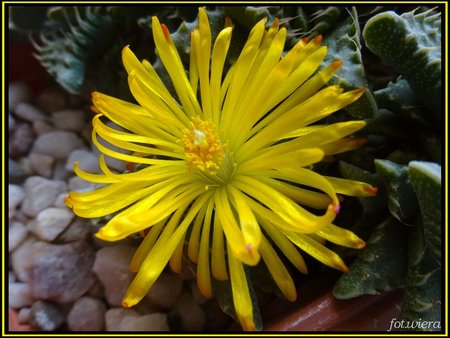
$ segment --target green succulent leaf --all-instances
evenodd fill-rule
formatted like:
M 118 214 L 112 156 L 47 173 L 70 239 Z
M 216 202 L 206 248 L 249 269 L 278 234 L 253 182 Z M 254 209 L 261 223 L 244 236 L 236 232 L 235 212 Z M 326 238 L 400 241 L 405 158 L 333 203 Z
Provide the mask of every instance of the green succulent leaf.
M 415 194 L 409 181 L 408 170 L 406 166 L 399 165 L 388 160 L 378 160 L 380 159 L 374 161 L 377 173 L 379 174 L 385 185 L 388 202 L 388 207 L 391 214 L 399 221 L 406 224 L 412 225 L 416 218 L 418 205 Z
M 419 218 L 414 230 L 410 236 L 408 246 L 409 244 L 408 270 L 405 296 L 401 311 L 399 320 L 404 320 L 409 322 L 432 323 L 433 325 L 429 327 L 418 327 L 414 329 L 417 331 L 440 331 L 441 327 L 441 314 L 442 310 L 441 297 L 441 282 L 443 278 L 440 266 L 436 261 L 429 249 L 425 244 L 422 220 Z
M 408 172 L 412 186 L 417 196 L 423 220 L 424 238 L 426 244 L 438 264 L 441 264 L 441 248 L 442 236 L 441 225 L 442 220 L 441 197 L 441 167 L 437 164 L 429 162 L 413 161 L 409 163 Z
M 386 207 L 386 199 L 385 194 L 384 187 L 380 178 L 378 174 L 367 171 L 360 168 L 354 165 L 347 163 L 343 161 L 339 161 L 339 169 L 341 174 L 344 178 L 349 179 L 365 182 L 370 184 L 378 188 L 377 196 L 369 198 L 358 198 L 363 208 L 366 213 L 377 214 L 375 213 L 383 212 Z
M 44 31 L 40 35 L 43 45 L 34 44 L 38 52 L 37 57 L 40 62 L 62 87 L 66 89 L 69 93 L 76 94 L 80 94 L 84 81 L 88 62 L 101 54 L 107 47 L 113 43 L 116 35 L 115 26 L 111 17 L 104 7 L 88 7 L 74 8 L 75 16 L 75 20 L 71 21 L 67 16 L 68 31 L 61 33 L 56 30 Z M 65 7 L 58 9 L 64 13 L 67 9 Z M 54 14 L 56 9 L 52 9 Z
M 389 217 L 388 219 L 377 226 L 367 242 L 367 246 L 358 256 L 351 266 L 348 272 L 342 275 L 333 288 L 333 295 L 338 299 L 349 299 L 364 295 L 373 295 L 378 294 L 382 291 L 387 291 L 403 285 L 406 274 L 406 228 L 393 217 Z
M 359 88 L 365 88 L 365 93 L 359 100 L 346 107 L 344 110 L 354 117 L 359 118 L 369 118 L 374 116 L 377 110 L 377 106 L 374 98 L 369 88 L 368 82 L 366 78 L 361 54 L 360 31 L 358 20 L 358 15 L 355 7 L 353 7 L 351 12 L 348 17 L 340 26 L 333 30 L 329 36 L 324 39 L 324 44 L 328 46 L 328 53 L 325 59 L 325 64 L 338 59 L 343 61 L 343 65 L 333 77 L 330 83 L 335 83 L 347 90 Z
M 422 12 L 416 10 L 399 15 L 392 11 L 383 12 L 369 19 L 364 27 L 363 36 L 367 47 L 387 63 L 394 67 L 396 71 L 408 81 L 420 101 L 434 113 L 435 118 L 440 119 L 441 99 L 441 24 L 440 13 L 436 13 L 433 9 Z
M 230 280 L 226 281 L 220 281 L 213 278 L 212 281 L 213 295 L 218 301 L 219 305 L 224 313 L 225 313 L 235 320 L 237 322 L 239 322 L 235 311 L 232 291 L 231 284 Z M 252 300 L 253 316 L 255 327 L 257 331 L 261 331 L 263 327 L 262 319 L 258 303 L 253 285 L 252 279 L 251 272 L 249 268 L 244 266 L 251 298 Z
M 403 77 L 399 77 L 394 81 L 390 81 L 387 87 L 374 92 L 375 98 L 379 108 L 387 109 L 403 118 L 415 121 L 420 124 L 429 124 L 423 111 L 419 107 L 416 97 L 408 82 Z

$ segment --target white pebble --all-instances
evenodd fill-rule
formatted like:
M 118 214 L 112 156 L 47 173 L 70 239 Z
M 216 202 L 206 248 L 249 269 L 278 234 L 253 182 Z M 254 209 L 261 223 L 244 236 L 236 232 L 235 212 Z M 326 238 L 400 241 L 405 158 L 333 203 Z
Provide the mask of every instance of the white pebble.
M 30 278 L 30 271 L 32 262 L 33 254 L 33 244 L 37 241 L 35 236 L 28 236 L 11 254 L 11 263 L 12 269 L 15 275 L 19 281 L 28 282 Z
M 17 222 L 14 222 L 10 225 L 8 235 L 9 233 L 8 240 L 8 251 L 11 252 L 14 250 L 24 241 L 28 234 L 28 230 L 26 226 L 22 223 L 15 221 Z
M 95 183 L 86 181 L 81 178 L 77 176 L 73 176 L 75 177 L 70 178 L 68 183 L 68 187 L 69 191 L 80 192 L 87 192 L 92 191 L 102 186 L 102 184 Z
M 47 120 L 47 116 L 44 115 L 44 113 L 32 105 L 27 103 L 18 103 L 16 107 L 14 113 L 15 111 L 15 115 L 26 121 L 33 122 L 39 120 L 43 121 Z
M 18 185 L 13 184 L 9 184 L 8 189 L 8 198 L 9 196 L 8 202 L 9 210 L 11 210 L 17 208 L 23 201 L 25 197 L 25 191 L 23 187 Z
M 106 311 L 106 307 L 104 303 L 100 300 L 95 298 L 89 297 L 81 297 L 80 299 L 76 300 L 74 304 L 67 317 L 67 323 L 70 330 L 75 331 L 100 331 L 104 330 L 105 324 L 105 319 L 104 315 Z
M 31 309 L 28 307 L 24 307 L 19 310 L 17 318 L 19 323 L 22 324 L 28 324 L 30 319 L 30 315 Z
M 120 326 L 121 321 L 126 317 L 136 316 L 138 317 L 140 316 L 138 312 L 133 309 L 129 308 L 115 307 L 117 308 L 111 308 L 105 312 L 105 319 L 106 331 L 118 331 Z
M 40 239 L 47 241 L 52 241 L 58 237 L 67 227 L 73 219 L 74 215 L 72 211 L 66 208 L 64 209 L 51 207 L 46 209 L 45 209 L 38 214 L 36 218 L 35 233 Z
M 66 165 L 66 170 L 73 173 L 74 165 L 74 161 L 78 161 L 79 168 L 85 171 L 92 173 L 101 173 L 98 163 L 98 156 L 87 150 L 83 149 L 77 149 L 72 151 L 67 160 Z
M 79 136 L 72 132 L 66 131 L 53 131 L 40 135 L 36 140 L 31 151 L 44 154 L 54 157 L 56 159 L 66 159 L 72 150 L 82 148 L 84 144 L 82 140 Z
M 39 212 L 53 205 L 57 196 L 63 192 L 67 191 L 67 186 L 65 182 L 52 180 L 39 176 L 31 176 L 25 181 L 24 186 L 26 196 L 22 204 L 22 211 L 29 216 L 32 217 L 36 216 Z
M 34 301 L 31 290 L 30 286 L 26 283 L 14 282 L 16 283 L 10 283 L 8 292 L 9 298 L 9 306 L 15 309 L 18 309 L 23 307 L 32 305 Z

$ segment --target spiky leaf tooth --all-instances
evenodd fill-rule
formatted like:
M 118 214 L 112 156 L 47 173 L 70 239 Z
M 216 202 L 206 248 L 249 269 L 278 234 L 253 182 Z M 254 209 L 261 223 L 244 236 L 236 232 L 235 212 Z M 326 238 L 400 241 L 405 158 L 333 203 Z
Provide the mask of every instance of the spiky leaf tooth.
M 409 175 L 412 186 L 417 196 L 423 220 L 424 240 L 434 258 L 437 264 L 441 265 L 441 251 L 442 233 L 441 229 L 442 221 L 441 194 L 441 167 L 437 164 L 429 162 L 417 161 L 413 161 L 409 163 L 408 170 Z
M 441 331 L 441 325 L 442 302 L 441 285 L 443 277 L 441 268 L 436 262 L 428 247 L 425 243 L 422 219 L 418 217 L 418 221 L 409 237 L 408 246 L 408 268 L 405 297 L 402 306 L 399 319 L 412 323 L 424 323 L 433 325 L 425 327 L 420 327 L 417 325 L 414 327 L 410 327 L 410 330 L 419 331 Z
M 280 18 L 284 15 L 281 7 L 277 6 L 224 6 L 219 9 L 223 10 L 224 14 L 230 17 L 233 22 L 234 23 L 240 26 L 249 32 L 255 24 L 263 18 L 267 17 L 267 25 L 270 25 L 276 17 Z
M 68 18 L 69 31 L 62 33 L 55 31 L 50 31 L 49 33 L 41 32 L 42 45 L 35 44 L 38 53 L 37 57 L 41 63 L 62 87 L 72 94 L 80 94 L 85 76 L 87 63 L 104 51 L 104 49 L 114 41 L 115 35 L 115 26 L 111 17 L 103 7 L 88 7 L 75 8 L 75 20 L 71 22 Z M 65 7 L 60 10 L 65 12 Z
M 388 219 L 377 226 L 367 242 L 367 246 L 358 256 L 350 267 L 349 271 L 341 276 L 334 286 L 332 291 L 334 296 L 339 299 L 348 299 L 357 297 L 363 295 L 372 295 L 398 287 L 403 285 L 406 274 L 406 228 L 393 217 L 389 217 Z
M 440 13 L 436 13 L 434 8 L 423 12 L 416 10 L 399 15 L 392 11 L 383 12 L 368 20 L 363 31 L 363 36 L 367 47 L 387 63 L 394 67 L 396 71 L 408 81 L 420 101 L 430 109 L 436 119 L 440 119 L 441 99 L 441 24 Z
M 407 167 L 395 163 L 388 160 L 377 159 L 374 162 L 377 172 L 380 176 L 385 186 L 388 200 L 388 207 L 391 214 L 393 216 L 399 221 L 406 224 L 411 225 L 415 222 L 418 207 L 416 197 L 409 180 Z
M 418 103 L 415 95 L 408 82 L 404 78 L 398 77 L 395 81 L 391 81 L 385 88 L 375 91 L 374 95 L 379 108 L 387 109 L 403 118 L 414 121 L 419 124 L 429 125 L 429 124 L 423 111 L 419 109 L 420 104 Z
M 333 77 L 331 83 L 338 84 L 347 90 L 358 88 L 365 88 L 365 93 L 360 99 L 345 108 L 348 113 L 357 118 L 369 118 L 374 116 L 377 110 L 377 106 L 374 97 L 370 90 L 365 74 L 361 53 L 361 44 L 359 39 L 360 33 L 360 29 L 358 21 L 358 15 L 355 7 L 353 7 L 349 17 L 336 29 L 328 36 L 324 40 L 324 44 L 328 46 L 328 53 L 325 59 L 325 65 L 337 59 L 343 60 L 343 65 Z

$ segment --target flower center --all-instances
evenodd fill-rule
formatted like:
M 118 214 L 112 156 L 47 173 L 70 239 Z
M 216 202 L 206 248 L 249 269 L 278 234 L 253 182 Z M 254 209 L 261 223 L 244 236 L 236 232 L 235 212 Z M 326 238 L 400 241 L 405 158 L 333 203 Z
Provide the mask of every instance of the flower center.
M 186 157 L 185 161 L 189 167 L 196 168 L 201 171 L 216 176 L 223 162 L 224 156 L 224 150 L 220 139 L 213 128 L 211 122 L 207 121 L 204 121 L 197 116 L 192 123 L 192 128 L 185 131 L 183 137 L 184 150 Z

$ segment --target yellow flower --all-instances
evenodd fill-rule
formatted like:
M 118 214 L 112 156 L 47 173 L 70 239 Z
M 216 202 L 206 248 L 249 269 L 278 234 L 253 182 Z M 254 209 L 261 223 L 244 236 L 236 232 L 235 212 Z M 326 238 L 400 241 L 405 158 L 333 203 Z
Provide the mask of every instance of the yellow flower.
M 223 28 L 213 43 L 206 10 L 200 7 L 198 27 L 191 34 L 190 68 L 187 75 L 167 28 L 153 16 L 152 27 L 156 49 L 173 83 L 178 98 L 173 97 L 148 61 L 140 62 L 128 47 L 123 48 L 123 62 L 128 74 L 129 87 L 139 106 L 96 92 L 92 93 L 95 115 L 93 122 L 93 142 L 103 154 L 128 162 L 146 165 L 137 171 L 118 174 L 110 171 L 101 155 L 99 162 L 103 174 L 84 173 L 75 162 L 75 171 L 82 179 L 106 185 L 92 192 L 71 192 L 65 202 L 80 217 L 94 218 L 117 213 L 97 234 L 98 239 L 116 241 L 138 232 L 148 231 L 129 265 L 136 275 L 123 300 L 123 306 L 132 307 L 145 296 L 168 263 L 175 272 L 181 272 L 183 250 L 186 242 L 188 259 L 197 264 L 197 278 L 199 290 L 207 298 L 212 296 L 211 277 L 222 281 L 230 279 L 236 313 L 244 330 L 255 330 L 251 299 L 243 264 L 254 266 L 262 260 L 267 266 L 274 280 L 288 300 L 296 300 L 295 284 L 280 257 L 280 252 L 300 271 L 306 273 L 307 269 L 297 247 L 329 266 L 344 271 L 348 268 L 339 256 L 324 246 L 325 240 L 353 248 L 362 248 L 366 244 L 354 234 L 333 224 L 340 207 L 340 195 L 373 196 L 377 189 L 365 183 L 319 175 L 310 169 L 311 165 L 320 161 L 326 156 L 354 149 L 362 144 L 361 139 L 348 136 L 365 126 L 361 120 L 322 125 L 314 123 L 359 99 L 364 90 L 345 91 L 336 85 L 323 88 L 342 63 L 338 60 L 317 72 L 327 52 L 327 46 L 321 46 L 321 36 L 309 41 L 300 41 L 283 56 L 286 31 L 276 21 L 266 32 L 264 19 L 254 26 L 238 59 L 225 74 L 224 65 L 232 34 L 232 27 Z M 98 137 L 129 153 L 118 152 L 100 143 Z M 122 128 L 118 130 L 105 125 L 105 120 L 113 121 Z

